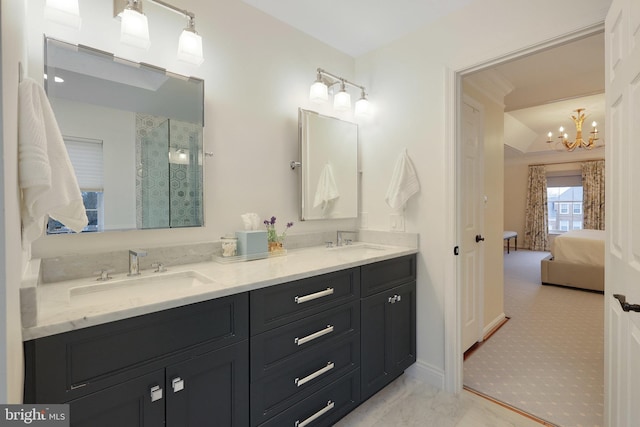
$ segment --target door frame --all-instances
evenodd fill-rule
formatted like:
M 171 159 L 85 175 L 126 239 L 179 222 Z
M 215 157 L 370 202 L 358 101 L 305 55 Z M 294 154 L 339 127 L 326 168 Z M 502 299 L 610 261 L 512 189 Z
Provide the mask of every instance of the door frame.
M 456 69 L 445 67 L 445 122 L 446 162 L 447 169 L 454 172 L 446 175 L 447 201 L 446 205 L 456 214 L 449 216 L 446 226 L 447 241 L 452 249 L 459 245 L 461 231 L 459 226 L 463 211 L 459 203 L 458 184 L 459 166 L 461 146 L 461 130 L 462 78 L 470 73 L 482 70 L 515 59 L 604 31 L 604 21 L 565 34 L 540 43 L 469 67 Z M 458 393 L 462 391 L 463 381 L 463 355 L 461 339 L 461 327 L 462 323 L 461 310 L 461 269 L 459 257 L 451 256 L 445 260 L 445 271 L 455 280 L 455 286 L 444 286 L 444 389 L 449 392 Z

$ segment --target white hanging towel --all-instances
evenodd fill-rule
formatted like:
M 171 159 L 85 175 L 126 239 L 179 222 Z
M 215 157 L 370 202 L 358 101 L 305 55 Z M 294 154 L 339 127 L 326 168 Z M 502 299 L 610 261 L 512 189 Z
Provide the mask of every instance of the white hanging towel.
M 74 170 L 67 153 L 64 141 L 44 89 L 34 79 L 26 78 L 19 84 L 19 133 L 18 137 L 19 159 L 19 183 L 22 190 L 22 200 L 21 213 L 23 229 L 23 241 L 26 245 L 41 236 L 48 215 L 55 219 L 74 231 L 79 232 L 88 224 L 86 213 Z
M 418 192 L 420 188 L 419 182 L 414 168 L 405 148 L 397 160 L 395 166 L 393 173 L 385 198 L 386 203 L 393 209 L 403 209 L 408 199 Z
M 319 206 L 324 210 L 332 201 L 337 199 L 340 195 L 337 188 L 333 172 L 331 165 L 328 162 L 323 168 L 320 175 L 314 199 L 314 203 L 313 207 L 315 208 Z

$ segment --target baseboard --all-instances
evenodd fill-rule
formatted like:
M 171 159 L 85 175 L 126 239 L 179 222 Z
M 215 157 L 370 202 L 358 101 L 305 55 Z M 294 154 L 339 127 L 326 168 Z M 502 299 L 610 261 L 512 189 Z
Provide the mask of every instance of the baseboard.
M 404 371 L 406 375 L 423 381 L 439 389 L 444 389 L 445 384 L 444 371 L 441 369 L 422 361 L 419 360 Z
M 507 318 L 506 317 L 505 313 L 502 313 L 498 316 L 487 325 L 483 328 L 483 339 L 487 339 L 492 333 L 504 323 Z

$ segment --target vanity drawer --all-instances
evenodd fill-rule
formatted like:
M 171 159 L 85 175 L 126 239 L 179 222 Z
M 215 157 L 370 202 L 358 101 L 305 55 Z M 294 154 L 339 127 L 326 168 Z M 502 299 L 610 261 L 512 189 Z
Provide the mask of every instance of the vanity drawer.
M 329 308 L 360 298 L 360 268 L 354 268 L 331 273 L 252 291 L 250 297 L 251 334 L 253 335 L 320 312 Z
M 111 385 L 115 382 L 127 380 L 137 368 L 145 367 L 144 371 L 154 368 L 163 358 L 176 353 L 189 351 L 197 353 L 197 349 L 201 347 L 209 351 L 238 342 L 248 337 L 248 293 L 234 295 L 123 320 L 25 342 L 25 353 L 27 361 L 25 383 L 25 400 L 33 402 L 59 403 Z
M 366 265 L 361 267 L 361 275 L 362 297 L 369 296 L 405 283 L 415 281 L 416 279 L 416 254 L 395 258 Z
M 311 394 L 315 391 L 359 366 L 360 360 L 360 335 L 356 334 L 344 339 L 328 343 L 307 357 L 297 357 L 281 369 L 251 385 L 251 425 L 257 425 L 281 411 Z
M 260 425 L 262 427 L 301 426 L 299 427 L 310 426 L 317 427 L 330 426 L 351 411 L 360 403 L 360 381 L 359 368 L 351 373 L 334 382 L 283 412 Z
M 327 344 L 342 337 L 356 335 L 360 330 L 360 307 L 359 300 L 309 317 L 255 336 L 251 338 L 251 381 L 256 381 L 281 369 L 292 362 L 292 358 L 298 356 L 307 358 L 326 348 Z

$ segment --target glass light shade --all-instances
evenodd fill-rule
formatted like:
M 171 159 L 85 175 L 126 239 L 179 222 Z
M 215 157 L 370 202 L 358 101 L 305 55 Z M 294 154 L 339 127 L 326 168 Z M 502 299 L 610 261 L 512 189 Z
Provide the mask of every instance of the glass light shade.
M 355 115 L 359 117 L 371 117 L 371 105 L 369 101 L 365 98 L 363 97 L 358 100 L 355 105 Z
M 311 102 L 320 103 L 328 101 L 328 87 L 324 83 L 320 81 L 316 81 L 311 85 L 310 90 L 309 98 Z
M 351 107 L 350 94 L 343 90 L 342 90 L 334 95 L 334 109 L 338 111 L 345 111 L 350 109 Z
M 81 22 L 78 0 L 46 0 L 45 15 L 45 19 L 66 26 L 77 29 L 80 29 Z
M 143 14 L 130 9 L 126 9 L 122 12 L 121 27 L 121 31 L 120 42 L 136 47 L 144 49 L 148 49 L 150 45 L 147 17 Z
M 195 32 L 188 29 L 184 29 L 180 36 L 178 47 L 177 58 L 182 61 L 197 65 L 201 65 L 204 60 L 203 56 L 202 41 L 202 37 Z

